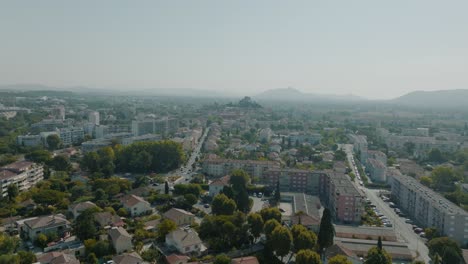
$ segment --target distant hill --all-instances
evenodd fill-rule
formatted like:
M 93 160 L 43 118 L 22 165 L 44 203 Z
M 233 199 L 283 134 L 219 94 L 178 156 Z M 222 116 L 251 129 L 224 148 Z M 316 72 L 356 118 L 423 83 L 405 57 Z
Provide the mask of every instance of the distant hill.
M 271 101 L 287 101 L 291 102 L 295 101 L 300 102 L 306 102 L 329 101 L 361 101 L 366 100 L 360 97 L 352 95 L 338 95 L 322 94 L 304 93 L 294 88 L 287 88 L 271 89 L 261 93 L 253 97 L 258 100 Z
M 407 94 L 394 99 L 387 101 L 394 104 L 408 106 L 420 107 L 437 108 L 449 108 L 468 107 L 468 89 L 459 89 L 455 90 L 451 90 L 429 91 L 419 91 L 411 92 Z

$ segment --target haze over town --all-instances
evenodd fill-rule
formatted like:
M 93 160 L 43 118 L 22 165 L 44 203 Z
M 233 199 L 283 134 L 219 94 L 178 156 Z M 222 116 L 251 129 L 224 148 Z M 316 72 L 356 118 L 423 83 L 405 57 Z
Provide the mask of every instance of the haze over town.
M 212 90 L 233 95 L 253 95 L 270 89 L 292 87 L 308 93 L 352 95 L 374 99 L 389 99 L 417 90 L 465 89 L 468 83 L 468 36 L 466 32 L 468 3 L 464 1 L 392 1 L 388 2 L 364 1 L 341 1 L 335 2 L 297 1 L 293 4 L 282 1 L 141 1 L 137 4 L 123 1 L 86 1 L 67 3 L 56 1 L 43 1 L 32 3 L 17 1 L 3 2 L 0 8 L 2 40 L 0 52 L 0 84 L 39 84 L 57 87 L 79 86 L 119 90 L 184 89 Z

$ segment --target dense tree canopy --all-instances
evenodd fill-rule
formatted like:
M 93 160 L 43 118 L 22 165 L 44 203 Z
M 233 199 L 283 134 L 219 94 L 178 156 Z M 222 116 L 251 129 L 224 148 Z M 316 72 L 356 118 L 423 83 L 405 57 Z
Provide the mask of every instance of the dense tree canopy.
M 181 144 L 171 141 L 160 141 L 158 142 L 139 142 L 120 148 L 116 153 L 116 166 L 118 171 L 127 172 L 168 172 L 181 166 L 185 160 L 185 156 Z
M 390 255 L 384 250 L 386 249 L 380 249 L 377 247 L 372 247 L 368 252 L 364 264 L 392 264 L 392 259 Z
M 213 198 L 212 205 L 212 210 L 213 214 L 218 215 L 232 215 L 236 209 L 236 204 L 234 201 L 223 194 L 218 194 Z
M 442 257 L 442 263 L 459 263 L 461 259 L 462 252 L 460 248 L 457 243 L 453 240 L 447 237 L 438 237 L 440 238 L 435 238 L 429 241 L 428 245 L 429 253 L 432 257 L 438 255 Z
M 342 255 L 337 255 L 329 259 L 328 260 L 327 264 L 354 264 L 349 260 L 348 260 L 346 256 Z
M 301 250 L 297 253 L 296 258 L 296 264 L 321 264 L 320 256 L 315 252 L 311 250 L 307 249 L 308 250 Z

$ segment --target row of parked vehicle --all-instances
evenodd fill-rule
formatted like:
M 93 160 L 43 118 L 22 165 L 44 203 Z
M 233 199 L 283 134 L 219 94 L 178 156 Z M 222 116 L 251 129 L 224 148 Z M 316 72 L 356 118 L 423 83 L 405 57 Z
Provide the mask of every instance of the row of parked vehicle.
M 371 203 L 369 199 L 366 199 L 366 201 L 375 213 L 377 217 L 381 220 L 382 224 L 386 227 L 393 227 L 393 225 L 389 219 L 388 218 L 388 217 L 381 213 L 376 207 L 376 206 Z
M 390 198 L 387 197 L 382 195 L 382 197 L 381 195 L 383 201 L 388 202 L 389 206 L 389 207 L 393 208 L 396 214 L 401 217 L 406 217 L 406 214 L 399 209 L 396 205 L 396 204 L 390 201 Z M 425 233 L 423 232 L 424 230 L 416 225 L 414 225 L 412 220 L 408 218 L 406 218 L 404 223 L 411 224 L 414 232 L 420 236 L 420 237 L 425 238 Z

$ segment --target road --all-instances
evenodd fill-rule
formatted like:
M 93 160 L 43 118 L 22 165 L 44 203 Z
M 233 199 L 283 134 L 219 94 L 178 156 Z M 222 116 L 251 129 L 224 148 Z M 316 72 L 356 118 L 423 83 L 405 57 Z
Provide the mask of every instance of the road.
M 195 148 L 192 152 L 186 164 L 179 169 L 175 172 L 172 174 L 182 176 L 173 183 L 176 184 L 182 182 L 188 181 L 190 180 L 192 175 L 196 173 L 193 172 L 193 165 L 196 161 L 200 154 L 201 149 L 206 138 L 208 133 L 209 133 L 210 127 L 207 127 L 204 133 L 200 139 L 197 146 Z
M 430 263 L 429 252 L 424 240 L 412 230 L 412 225 L 405 223 L 405 218 L 399 217 L 389 205 L 380 198 L 378 194 L 381 190 L 373 189 L 369 189 L 365 187 L 360 187 L 358 177 L 360 175 L 355 166 L 353 166 L 354 162 L 353 151 L 353 145 L 349 144 L 344 144 L 339 147 L 346 152 L 348 161 L 353 172 L 356 176 L 354 183 L 377 208 L 384 215 L 391 221 L 396 234 L 399 240 L 407 244 L 410 250 L 418 260 L 422 260 L 426 263 Z
M 175 176 L 176 175 L 181 177 L 177 179 L 177 180 L 173 182 L 169 182 L 169 186 L 172 187 L 176 184 L 179 183 L 189 182 L 191 178 L 194 174 L 196 174 L 197 173 L 193 172 L 192 167 L 200 153 L 201 149 L 206 138 L 210 128 L 209 127 L 205 129 L 205 132 L 200 139 L 198 144 L 192 152 L 186 164 L 174 171 L 170 172 L 165 175 L 167 177 L 171 176 Z M 150 186 L 154 189 L 160 192 L 164 192 L 165 184 L 158 184 L 158 186 L 152 185 Z
M 377 208 L 381 213 L 388 217 L 389 220 L 393 223 L 393 227 L 396 234 L 399 239 L 407 244 L 411 252 L 415 254 L 415 257 L 420 256 L 416 259 L 429 263 L 430 260 L 429 255 L 429 251 L 426 245 L 424 240 L 417 235 L 413 230 L 412 225 L 404 222 L 406 218 L 399 217 L 389 205 L 380 198 L 378 194 L 380 190 L 374 190 L 366 188 L 363 188 L 365 193 L 367 197 Z

